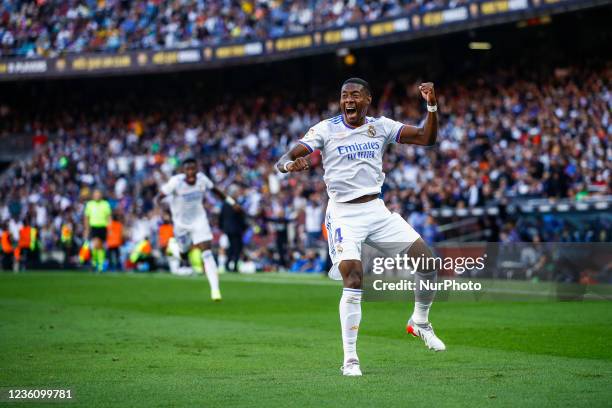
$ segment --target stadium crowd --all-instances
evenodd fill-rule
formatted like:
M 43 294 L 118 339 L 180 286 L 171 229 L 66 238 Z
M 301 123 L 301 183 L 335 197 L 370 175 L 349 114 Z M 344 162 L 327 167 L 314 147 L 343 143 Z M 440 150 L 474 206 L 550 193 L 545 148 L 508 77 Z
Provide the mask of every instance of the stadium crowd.
M 0 56 L 54 56 L 67 52 L 114 52 L 138 49 L 184 48 L 251 39 L 266 39 L 323 28 L 340 27 L 350 23 L 366 22 L 410 12 L 414 10 L 428 10 L 465 4 L 469 0 L 310 0 L 290 1 L 250 0 L 235 1 L 223 0 L 137 0 L 133 1 L 119 0 L 0 0 Z
M 139 110 L 115 114 L 53 114 L 53 119 L 46 122 L 23 121 L 8 105 L 3 108 L 5 128 L 36 135 L 34 155 L 10 168 L 1 178 L 0 221 L 17 238 L 23 221 L 39 228 L 40 246 L 43 252 L 59 248 L 61 227 L 68 222 L 74 229 L 74 237 L 81 236 L 83 206 L 94 188 L 101 188 L 126 230 L 129 245 L 148 237 L 155 248 L 163 213 L 153 203 L 159 185 L 178 169 L 181 159 L 194 154 L 202 167 L 215 183 L 235 197 L 247 214 L 245 229 L 238 232 L 246 246 L 242 264 L 246 270 L 271 270 L 279 267 L 291 270 L 316 271 L 324 270 L 325 232 L 322 226 L 326 196 L 319 156 L 315 153 L 311 171 L 288 176 L 277 173 L 272 164 L 315 123 L 338 112 L 337 95 L 331 94 L 324 101 L 292 103 L 281 95 L 268 98 L 243 98 L 209 109 L 167 100 L 163 111 L 143 103 Z M 532 197 L 582 199 L 587 196 L 611 195 L 612 121 L 611 70 L 556 69 L 546 77 L 521 78 L 509 70 L 474 79 L 475 83 L 461 81 L 447 85 L 439 95 L 441 126 L 436 147 L 390 146 L 383 166 L 387 176 L 382 192 L 389 208 L 403 215 L 430 243 L 446 238 L 428 212 L 431 208 L 504 205 L 511 200 Z M 388 83 L 375 97 L 371 116 L 383 115 L 408 123 L 417 123 L 424 114 L 422 101 L 415 96 L 416 83 Z M 568 235 L 563 227 L 541 231 L 542 236 L 533 237 L 530 229 L 519 231 L 514 221 L 499 217 L 493 220 L 500 234 L 491 240 L 610 240 L 610 225 L 599 225 L 600 231 Z M 221 230 L 218 222 L 222 204 L 211 196 L 207 204 L 217 243 L 226 248 L 228 230 Z

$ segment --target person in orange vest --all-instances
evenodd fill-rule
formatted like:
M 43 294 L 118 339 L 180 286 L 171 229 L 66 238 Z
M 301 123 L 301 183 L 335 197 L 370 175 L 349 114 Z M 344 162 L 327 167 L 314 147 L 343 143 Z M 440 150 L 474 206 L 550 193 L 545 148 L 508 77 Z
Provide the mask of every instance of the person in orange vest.
M 162 217 L 162 223 L 159 227 L 158 234 L 158 242 L 159 248 L 162 254 L 165 254 L 170 240 L 174 236 L 173 231 L 173 227 L 171 217 L 168 213 L 164 213 Z
M 120 248 L 124 242 L 124 230 L 120 215 L 114 213 L 107 229 L 107 238 L 106 243 L 109 260 L 109 270 L 116 271 L 121 271 L 122 269 L 120 254 Z
M 2 261 L 2 269 L 8 271 L 13 269 L 13 258 L 14 260 L 13 251 L 13 247 L 11 235 L 7 224 L 3 223 L 1 227 L 0 240 L 1 251 Z
M 31 263 L 34 257 L 34 252 L 37 248 L 38 232 L 37 228 L 31 226 L 30 223 L 29 217 L 26 217 L 23 222 L 19 232 L 18 250 L 19 264 L 19 270 L 25 270 Z
M 64 254 L 64 258 L 63 265 L 64 269 L 68 269 L 72 266 L 71 259 L 74 253 L 74 228 L 72 222 L 66 216 L 66 221 L 62 222 L 60 233 L 60 240 L 62 249 Z

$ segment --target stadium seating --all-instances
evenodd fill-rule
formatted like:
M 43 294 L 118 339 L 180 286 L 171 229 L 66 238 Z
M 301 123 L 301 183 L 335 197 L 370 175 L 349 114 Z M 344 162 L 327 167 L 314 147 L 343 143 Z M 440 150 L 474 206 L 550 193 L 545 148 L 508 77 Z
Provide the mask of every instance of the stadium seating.
M 257 38 L 262 39 L 330 27 L 340 27 L 348 23 L 366 22 L 418 10 L 426 11 L 441 8 L 451 8 L 469 2 L 465 0 L 393 0 L 373 1 L 353 0 L 349 1 L 315 0 L 292 2 L 262 0 L 234 2 L 225 0 L 171 1 L 151 1 L 85 0 L 70 2 L 55 0 L 2 0 L 0 4 L 0 56 L 56 56 L 61 53 L 95 51 L 113 52 L 140 49 L 184 48 Z
M 278 176 L 271 164 L 314 123 L 335 113 L 335 93 L 316 104 L 301 104 L 299 109 L 280 98 L 271 98 L 265 102 L 245 97 L 234 103 L 201 110 L 179 100 L 165 101 L 166 111 L 144 103 L 135 111 L 103 115 L 62 113 L 43 123 L 15 115 L 11 130 L 32 136 L 38 143 L 30 159 L 18 162 L 1 180 L 0 219 L 16 223 L 28 215 L 42 230 L 43 248 L 54 249 L 62 222 L 67 217 L 73 220 L 79 237 L 80 216 L 84 199 L 94 186 L 102 185 L 116 210 L 124 215 L 128 226 L 155 230 L 160 215 L 152 206 L 158 184 L 176 170 L 181 158 L 195 151 L 214 181 L 226 189 L 232 184 L 240 186 L 238 199 L 251 216 L 253 227 L 248 239 L 259 244 L 274 245 L 265 219 L 283 214 L 292 221 L 297 244 L 305 241 L 303 210 L 311 192 L 326 197 L 321 179 L 305 173 L 291 177 Z M 436 148 L 392 147 L 386 157 L 384 197 L 390 208 L 407 217 L 430 242 L 444 240 L 445 232 L 439 231 L 434 219 L 423 215 L 433 209 L 505 205 L 517 199 L 533 197 L 576 200 L 610 194 L 609 137 L 612 125 L 609 118 L 610 96 L 604 78 L 610 78 L 610 71 L 574 67 L 556 70 L 544 78 L 521 79 L 511 69 L 480 77 L 478 87 L 462 80 L 448 85 L 440 96 L 441 130 Z M 389 84 L 371 113 L 413 123 L 423 116 L 423 105 L 418 100 L 390 90 L 415 84 Z M 531 237 L 527 231 L 519 231 L 514 220 L 510 222 L 501 215 L 491 221 L 505 240 Z M 595 230 L 569 239 L 611 239 Z M 537 237 L 546 240 L 559 240 L 562 229 L 555 234 Z M 311 171 L 320 175 L 323 169 L 318 165 Z M 210 210 L 216 213 L 215 203 L 210 201 Z

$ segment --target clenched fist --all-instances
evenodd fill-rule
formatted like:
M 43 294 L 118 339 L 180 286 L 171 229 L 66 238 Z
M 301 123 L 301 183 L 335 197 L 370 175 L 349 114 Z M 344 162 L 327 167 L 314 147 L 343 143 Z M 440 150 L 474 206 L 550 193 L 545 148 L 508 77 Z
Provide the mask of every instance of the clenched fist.
M 419 91 L 421 92 L 422 97 L 426 100 L 428 105 L 432 106 L 437 104 L 435 96 L 434 85 L 432 82 L 424 82 L 426 83 L 422 83 L 419 87 Z
M 310 167 L 310 162 L 307 158 L 303 157 L 300 157 L 295 160 L 287 165 L 286 168 L 289 172 L 297 172 L 309 169 Z

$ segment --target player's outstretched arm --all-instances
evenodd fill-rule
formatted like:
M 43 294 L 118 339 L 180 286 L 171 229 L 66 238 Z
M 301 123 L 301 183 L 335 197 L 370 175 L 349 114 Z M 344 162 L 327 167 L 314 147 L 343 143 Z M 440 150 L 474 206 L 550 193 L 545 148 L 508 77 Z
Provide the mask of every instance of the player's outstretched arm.
M 244 212 L 243 211 L 242 207 L 238 204 L 236 203 L 235 199 L 218 188 L 216 187 L 212 187 L 211 191 L 221 200 L 227 202 L 235 210 L 240 212 Z
M 428 112 L 423 126 L 418 127 L 406 125 L 402 128 L 399 139 L 399 143 L 404 144 L 412 144 L 426 146 L 431 146 L 435 144 L 438 132 L 438 126 L 437 103 L 434 88 L 434 84 L 430 82 L 420 84 L 419 89 L 422 96 L 427 102 L 427 106 Z
M 305 146 L 301 144 L 297 144 L 289 151 L 282 156 L 275 165 L 278 171 L 283 173 L 292 172 L 296 172 L 306 170 L 310 168 L 310 160 L 306 156 L 310 154 L 310 152 Z

